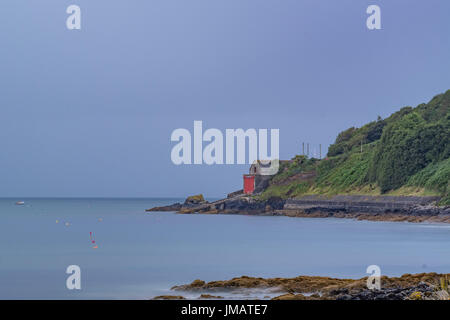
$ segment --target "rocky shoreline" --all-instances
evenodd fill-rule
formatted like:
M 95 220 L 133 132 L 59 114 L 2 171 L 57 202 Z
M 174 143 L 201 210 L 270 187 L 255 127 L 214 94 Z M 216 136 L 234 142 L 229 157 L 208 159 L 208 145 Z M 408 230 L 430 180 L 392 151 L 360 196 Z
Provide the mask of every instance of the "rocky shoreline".
M 243 290 L 271 290 L 280 294 L 271 299 L 278 300 L 449 300 L 449 274 L 422 273 L 420 274 L 405 274 L 400 277 L 390 277 L 382 276 L 380 280 L 381 288 L 371 290 L 367 288 L 367 277 L 359 279 L 342 279 L 313 276 L 301 276 L 294 278 L 259 278 L 244 276 L 228 280 L 207 282 L 200 280 L 196 280 L 189 284 L 176 286 L 170 289 L 178 293 L 182 292 L 199 293 L 199 299 L 207 298 L 220 299 L 222 296 L 213 296 L 212 293 L 226 292 L 237 293 Z M 160 299 L 185 299 L 182 295 L 154 297 Z
M 258 215 L 268 215 L 298 217 L 321 218 L 331 217 L 340 218 L 349 218 L 361 220 L 382 221 L 433 222 L 450 223 L 450 206 L 440 207 L 435 205 L 440 197 L 394 196 L 339 195 L 329 197 L 317 195 L 311 195 L 298 198 L 285 200 L 277 197 L 273 197 L 263 201 L 256 196 L 250 196 L 238 193 L 234 193 L 228 198 L 212 202 L 205 201 L 202 195 L 189 197 L 183 204 L 178 203 L 162 207 L 151 208 L 145 211 L 169 211 L 187 214 L 201 213 L 206 214 L 235 214 Z

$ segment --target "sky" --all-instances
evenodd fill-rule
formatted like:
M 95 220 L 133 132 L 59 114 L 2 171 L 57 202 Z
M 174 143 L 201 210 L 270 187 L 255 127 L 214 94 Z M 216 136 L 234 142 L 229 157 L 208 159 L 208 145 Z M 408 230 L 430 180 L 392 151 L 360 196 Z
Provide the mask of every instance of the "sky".
M 450 1 L 446 0 L 187 0 L 95 0 L 1 0 L 0 8 L 0 197 L 183 197 L 201 192 L 207 197 L 221 197 L 242 187 L 242 174 L 248 171 L 248 165 L 173 165 L 170 154 L 175 143 L 170 141 L 171 133 L 177 128 L 186 128 L 192 133 L 194 120 L 202 120 L 204 129 L 280 129 L 280 159 L 288 159 L 301 153 L 301 142 L 307 142 L 317 152 L 319 145 L 325 150 L 342 130 L 388 116 L 404 106 L 415 106 L 450 88 Z M 81 30 L 70 30 L 66 28 L 67 7 L 73 3 L 81 8 Z M 373 3 L 381 8 L 381 30 L 370 30 L 366 27 L 367 7 Z

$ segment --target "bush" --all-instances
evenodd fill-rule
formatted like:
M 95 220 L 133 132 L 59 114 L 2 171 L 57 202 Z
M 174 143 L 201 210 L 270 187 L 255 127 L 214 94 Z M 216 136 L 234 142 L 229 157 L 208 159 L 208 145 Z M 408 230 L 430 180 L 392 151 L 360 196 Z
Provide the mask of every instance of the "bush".
M 440 192 L 443 196 L 439 204 L 446 205 L 450 205 L 450 158 L 449 158 L 438 163 L 433 163 L 429 165 L 425 168 L 417 173 L 408 180 L 407 186 L 415 186 L 422 187 L 428 190 Z
M 382 192 L 384 192 L 401 187 L 408 179 L 408 178 L 427 166 L 429 163 L 443 159 L 449 156 L 449 135 L 448 124 L 441 123 L 435 124 L 427 124 L 425 120 L 416 111 L 408 114 L 401 119 L 388 125 L 383 131 L 382 137 L 374 156 L 369 172 L 369 180 L 378 182 Z

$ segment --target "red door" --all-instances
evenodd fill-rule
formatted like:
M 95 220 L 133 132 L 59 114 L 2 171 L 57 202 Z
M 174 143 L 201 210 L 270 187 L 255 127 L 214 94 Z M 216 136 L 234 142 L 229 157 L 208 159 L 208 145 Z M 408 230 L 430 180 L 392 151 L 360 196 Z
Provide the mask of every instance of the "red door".
M 247 194 L 251 194 L 254 192 L 255 184 L 255 177 L 252 175 L 244 175 L 244 193 Z

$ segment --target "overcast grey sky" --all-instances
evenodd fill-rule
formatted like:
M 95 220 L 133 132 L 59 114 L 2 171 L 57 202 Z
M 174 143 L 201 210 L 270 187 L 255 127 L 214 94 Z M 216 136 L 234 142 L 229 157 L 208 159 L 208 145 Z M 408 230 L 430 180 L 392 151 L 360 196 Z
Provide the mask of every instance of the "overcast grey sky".
M 0 196 L 183 196 L 201 192 L 208 196 L 221 196 L 242 187 L 242 175 L 249 166 L 176 166 L 172 164 L 170 134 L 176 128 L 192 129 L 194 120 L 202 120 L 205 128 L 280 128 L 280 158 L 287 159 L 301 152 L 301 141 L 328 146 L 341 130 L 387 116 L 405 105 L 417 105 L 450 88 L 450 1 L 446 0 L 307 0 L 119 0 L 115 1 L 97 0 L 1 0 L 0 5 Z M 366 8 L 371 4 L 380 5 L 382 12 L 382 30 L 369 31 L 366 27 Z M 82 12 L 82 30 L 66 29 L 66 8 L 71 4 L 80 5 Z

